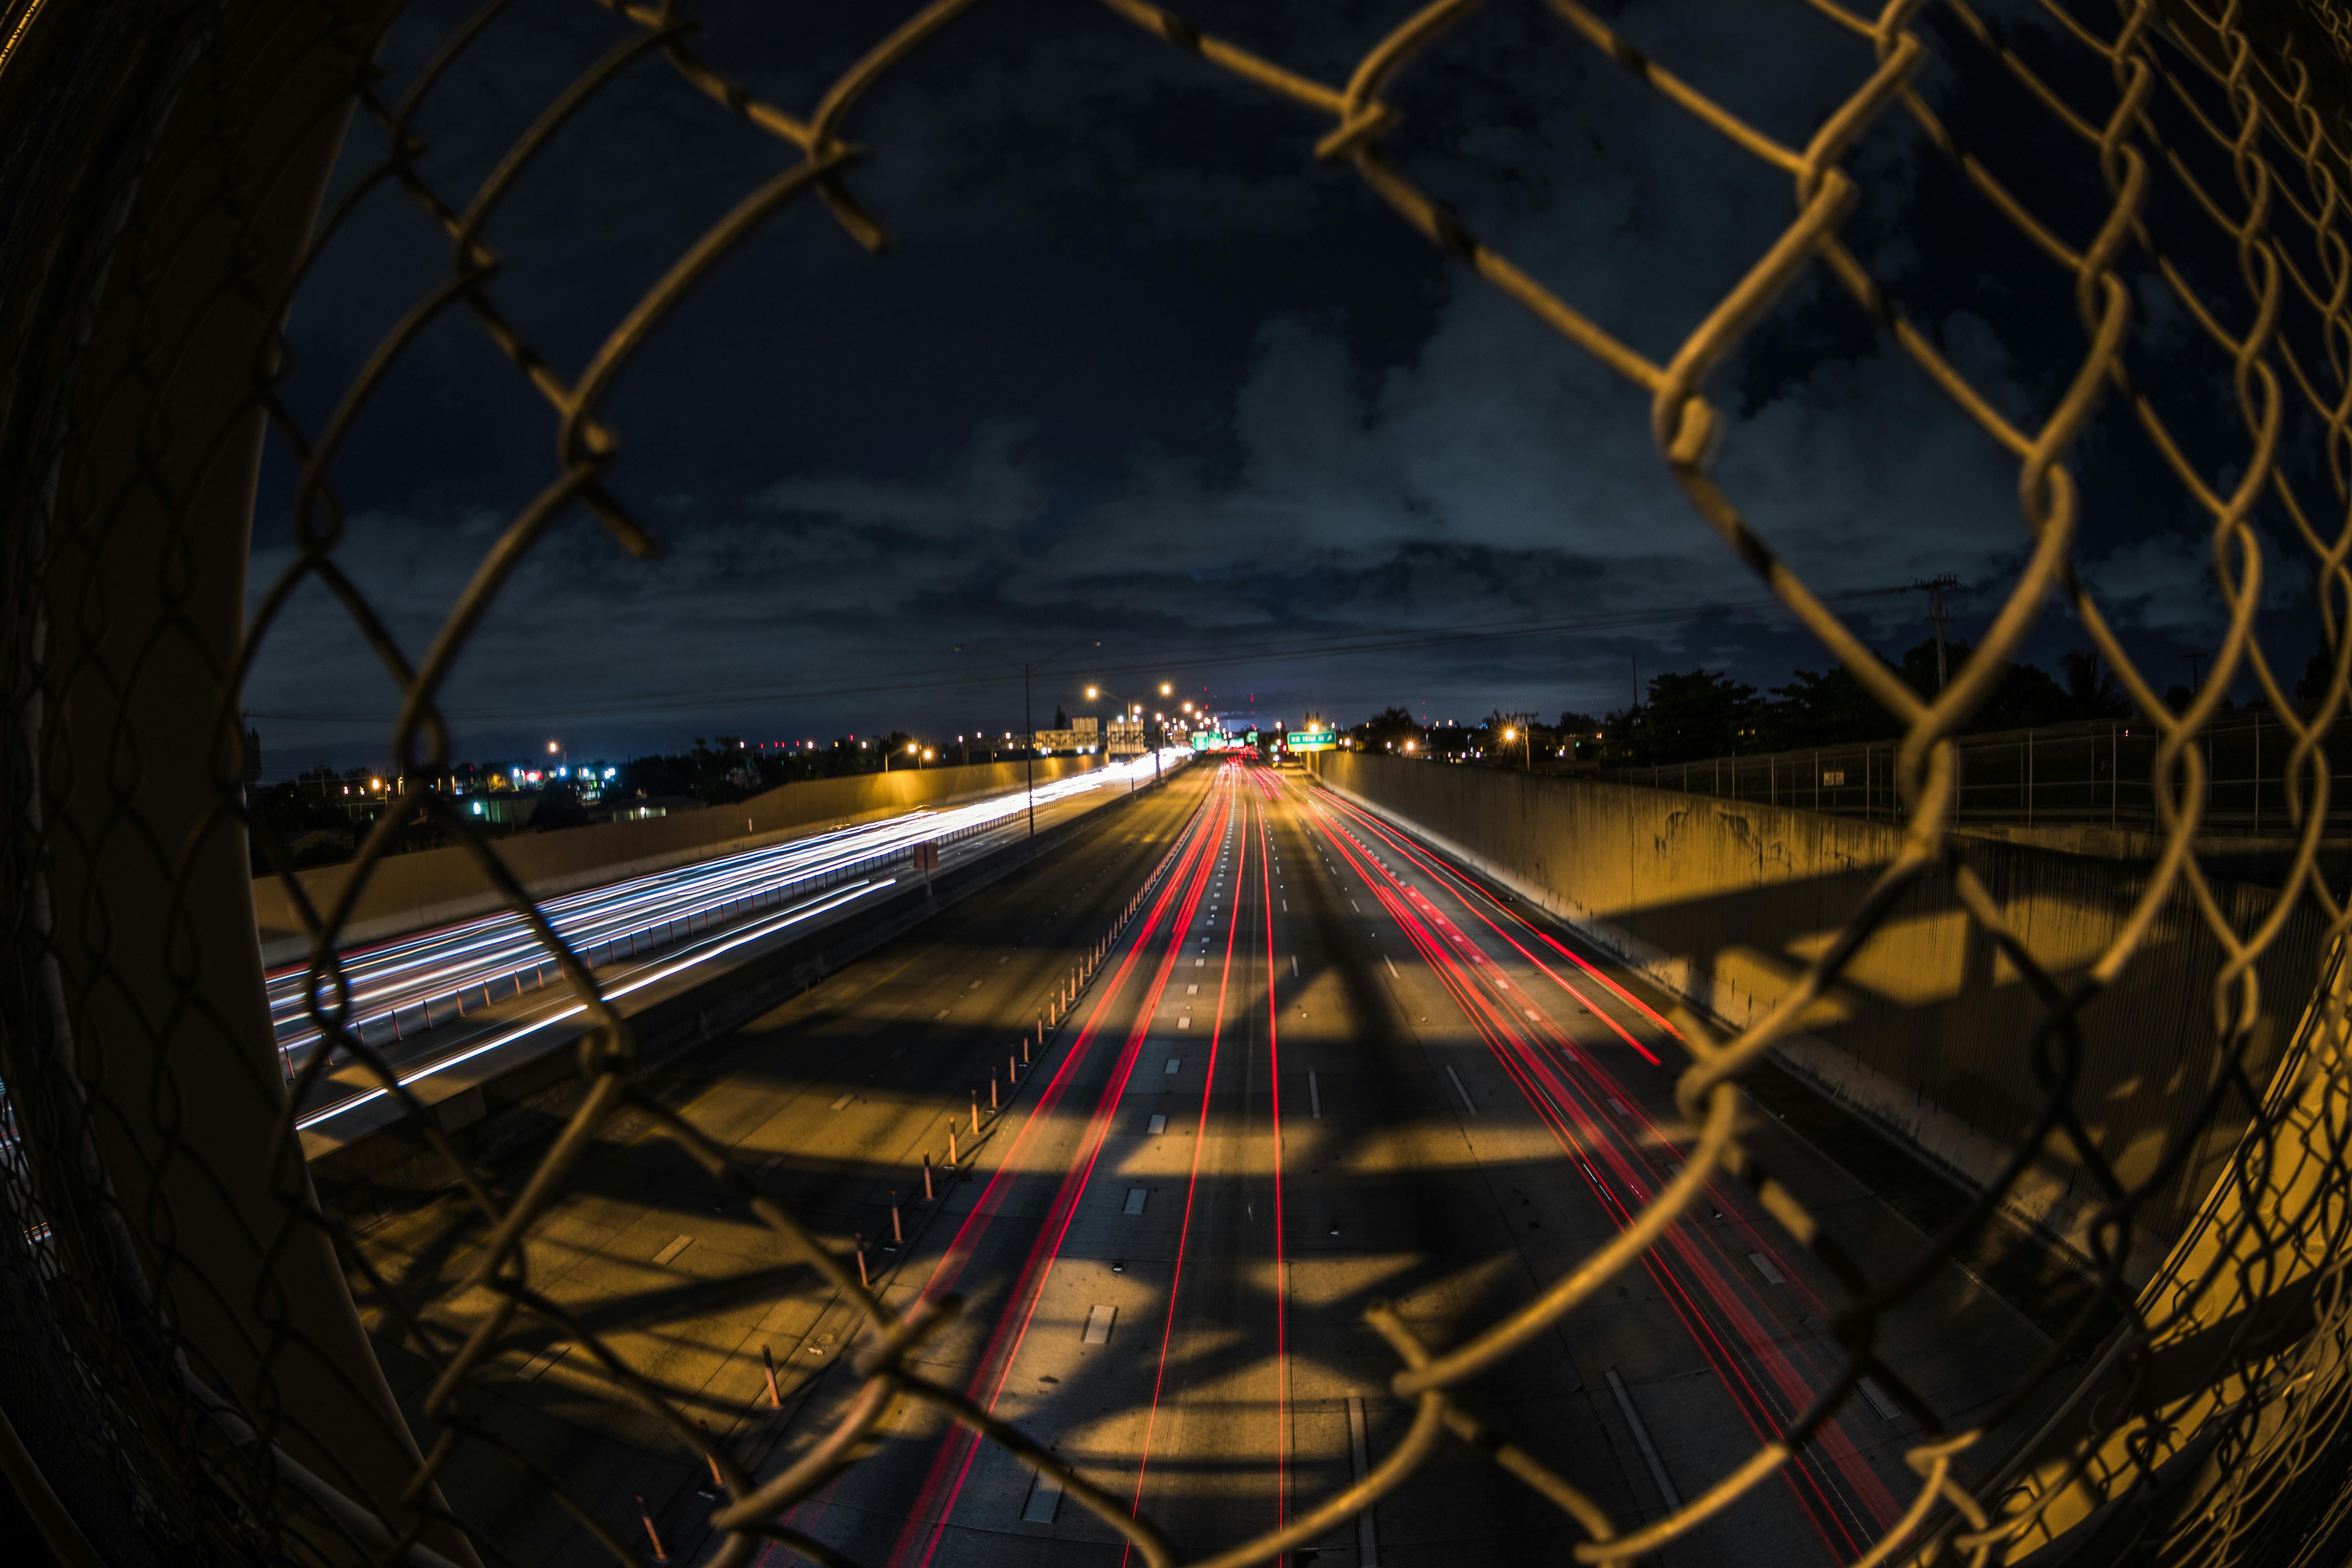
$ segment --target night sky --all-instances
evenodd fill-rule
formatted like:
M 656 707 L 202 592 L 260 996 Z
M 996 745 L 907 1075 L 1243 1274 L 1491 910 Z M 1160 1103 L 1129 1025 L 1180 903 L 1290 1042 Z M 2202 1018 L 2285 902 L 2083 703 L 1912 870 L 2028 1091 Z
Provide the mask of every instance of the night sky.
M 1623 707 L 1633 677 L 1706 665 L 1767 687 L 1826 660 L 1678 496 L 1649 437 L 1647 399 L 1420 238 L 1346 169 L 1313 159 L 1325 122 L 1084 4 L 1003 4 L 962 19 L 884 81 L 848 122 L 867 157 L 849 180 L 899 242 L 869 257 L 814 199 L 785 209 L 730 258 L 635 360 L 603 412 L 623 446 L 609 484 L 665 547 L 639 563 L 577 509 L 543 541 L 474 637 L 446 697 L 457 759 L 515 755 L 559 736 L 575 757 L 682 749 L 696 734 L 827 740 L 845 731 L 1018 730 L 1021 685 L 1002 662 L 1077 644 L 1037 685 L 1040 723 L 1091 680 L 1139 696 L 1167 680 L 1214 709 L 1356 719 L 1392 702 L 1435 719 Z M 1664 101 L 1537 5 L 1492 5 L 1402 78 L 1390 154 L 1485 241 L 1661 361 L 1789 221 L 1790 184 Z M 1737 502 L 1819 593 L 1870 590 L 1946 571 L 1967 582 L 1953 635 L 1976 637 L 2024 552 L 2015 467 L 1817 269 L 1709 384 L 1730 425 L 1717 472 Z M 566 377 L 692 238 L 797 154 L 698 95 L 655 53 L 639 60 L 544 152 L 485 231 L 503 263 L 486 292 Z M 331 469 L 349 528 L 337 557 L 415 658 L 498 531 L 555 473 L 553 415 L 461 310 L 429 326 L 378 390 Z M 1873 274 L 1999 407 L 2019 418 L 2047 411 L 2084 348 L 2070 279 L 1971 195 L 1908 121 L 1885 120 L 1846 163 L 1866 193 L 1845 234 Z M 2079 564 L 2162 686 L 2221 626 L 2204 524 L 2114 399 L 2075 456 L 2089 501 Z M 1799 7 L 1699 2 L 1605 8 L 1634 41 L 1759 127 L 1797 145 L 1873 66 L 1867 45 Z M 287 405 L 314 435 L 383 332 L 448 275 L 449 245 L 412 200 L 386 185 L 336 236 L 296 304 Z M 539 0 L 499 18 L 420 114 L 424 177 L 459 207 L 533 115 L 631 29 L 585 5 Z M 395 689 L 331 597 L 309 584 L 270 631 L 247 690 L 270 773 L 384 761 Z M 1936 63 L 1919 79 L 1926 97 L 2078 245 L 2105 204 L 2095 161 L 1993 69 Z M 760 96 L 801 114 L 898 14 L 866 6 L 698 6 L 698 52 Z M 2218 483 L 2247 446 L 2222 361 L 2136 258 L 2137 384 L 2153 388 Z M 1200 26 L 1336 85 L 1401 8 L 1191 5 Z M 2272 562 L 2266 647 L 2292 684 L 2316 625 L 2299 546 Z M 2114 95 L 2021 6 L 1985 12 L 2095 119 Z M 2237 264 L 2169 185 L 2150 210 L 2182 268 L 2225 297 Z M 289 562 L 292 460 L 273 438 L 256 517 L 254 595 Z M 383 50 L 388 101 L 466 12 L 414 5 Z M 1930 634 L 1916 593 L 1844 606 L 1890 655 Z M 336 195 L 382 157 L 383 135 L 362 116 L 345 148 Z M 2054 605 L 2028 653 L 2045 661 L 2085 641 Z M 1967 63 L 1982 56 L 1933 17 L 1927 34 Z M 1321 656 L 1318 644 L 1413 642 Z M 1460 641 L 1522 623 L 1547 631 Z

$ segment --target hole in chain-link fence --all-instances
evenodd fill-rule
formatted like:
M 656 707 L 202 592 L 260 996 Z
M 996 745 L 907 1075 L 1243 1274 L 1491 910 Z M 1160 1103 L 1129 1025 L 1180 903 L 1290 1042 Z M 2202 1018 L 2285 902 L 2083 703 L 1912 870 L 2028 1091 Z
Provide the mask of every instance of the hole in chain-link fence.
M 1585 1563 L 1632 1561 L 1818 1464 L 1842 1414 L 1875 1408 L 1906 1434 L 1888 1516 L 1835 1552 L 1843 1561 L 2283 1563 L 2341 1560 L 2347 1007 L 2338 889 L 2319 875 L 2332 805 L 2332 732 L 2352 688 L 2352 31 L 2328 0 L 1776 5 L 1773 23 L 1841 75 L 1828 109 L 1801 127 L 1739 110 L 1723 59 L 1640 9 L 1549 0 L 1542 26 L 1786 198 L 1783 219 L 1659 342 L 1456 216 L 1473 204 L 1415 161 L 1404 90 L 1482 9 L 1443 0 L 1370 23 L 1344 68 L 1293 64 L 1141 0 L 1105 0 L 1136 50 L 1173 51 L 1261 110 L 1286 115 L 1297 153 L 1613 378 L 1709 547 L 1748 567 L 1900 728 L 1867 756 L 1862 805 L 1901 824 L 1899 851 L 1771 1008 L 1734 1034 L 1678 1018 L 1687 1163 L 1522 1307 L 1455 1343 L 1371 1313 L 1402 1416 L 1355 1468 L 1214 1563 L 1266 1562 L 1339 1540 L 1346 1525 L 1465 1443 L 1557 1510 L 1559 1551 Z M 795 1510 L 865 1460 L 895 1411 L 919 1406 L 1037 1471 L 1045 1516 L 1090 1510 L 1147 1563 L 1182 1553 L 1097 1474 L 926 1370 L 950 1300 L 898 1312 L 869 1288 L 859 1259 L 647 1084 L 639 1035 L 596 953 L 424 780 L 451 762 L 447 700 L 455 670 L 536 549 L 569 520 L 650 555 L 662 528 L 632 509 L 614 388 L 714 275 L 783 214 L 822 211 L 830 243 L 881 253 L 894 242 L 870 186 L 892 156 L 858 138 L 868 96 L 920 63 L 952 58 L 988 7 L 938 0 L 880 29 L 813 95 L 772 102 L 735 70 L 690 6 L 605 3 L 602 52 L 461 184 L 436 163 L 429 128 L 507 8 L 467 16 L 404 79 L 373 69 L 393 1 L 226 0 L 173 9 L 16 1 L 3 12 L 0 472 L 7 475 L 5 1177 L 0 1272 L 14 1444 L 53 1477 L 63 1550 L 93 1561 L 529 1562 L 517 1520 L 558 1510 L 610 1560 L 835 1558 Z M 1727 368 L 1760 346 L 1802 355 L 1813 312 L 1890 347 L 2014 480 L 2013 568 L 1975 657 L 1932 701 L 1905 684 L 1777 550 L 1727 459 Z M 1715 1187 L 1743 1184 L 1843 1289 L 1832 1376 L 1773 1428 L 1642 1521 L 1616 1516 L 1465 1392 L 1671 1246 Z M 1797 1031 L 1931 881 L 2030 1001 L 2004 1163 L 1916 1256 L 1857 1256 L 1758 1163 L 1734 1080 Z M 610 1138 L 664 1142 L 841 1302 L 858 1392 L 791 1463 L 764 1471 L 649 1364 L 659 1338 L 565 1301 L 544 1277 L 551 1219 Z M 390 1056 L 341 957 L 358 899 L 420 823 L 464 847 L 529 942 L 530 984 L 567 987 L 581 1009 L 560 1123 L 488 1183 Z M 2070 615 L 2137 710 L 2129 776 L 2079 760 L 2156 845 L 2133 905 L 2095 952 L 2060 952 L 1983 879 L 1954 827 L 2001 784 L 1958 737 L 2039 621 Z M 323 590 L 400 695 L 386 740 L 402 773 L 334 902 L 288 879 L 306 949 L 304 1049 L 281 1063 L 250 931 L 248 834 L 290 874 L 287 847 L 247 820 L 239 693 L 297 592 Z M 758 140 L 768 162 L 583 344 L 546 348 L 500 287 L 502 219 L 571 127 L 624 89 L 690 100 Z M 344 568 L 353 527 L 337 460 L 394 398 L 420 343 L 455 328 L 533 401 L 553 457 L 421 644 L 404 640 Z M 1878 1331 L 2053 1163 L 2084 1196 L 2084 1288 L 1998 1399 L 1950 1423 L 1879 1349 Z M 423 1322 L 374 1261 L 365 1217 L 320 1199 L 303 1141 L 324 1084 L 359 1085 L 455 1196 L 425 1214 L 461 1250 L 470 1328 Z M 2167 1101 L 2178 1116 L 2126 1162 L 2087 1102 L 2123 1080 L 2084 1026 L 2163 923 L 2218 953 L 2203 1079 Z M 353 213 L 401 205 L 445 256 L 321 418 L 293 408 L 289 310 Z M 2113 605 L 2077 567 L 2094 508 L 2163 505 L 2195 518 L 2223 610 L 2184 703 L 2136 658 Z M 551 1366 L 715 1492 L 677 1542 L 648 1506 L 601 1495 L 483 1416 L 481 1390 Z M 1894 278 L 1889 237 L 1978 246 L 2061 304 L 2043 385 L 1990 385 Z M 2204 868 L 2217 815 L 2260 812 L 2285 842 L 2274 898 L 2231 896 Z M 246 570 L 265 440 L 293 477 L 283 569 L 247 605 Z M 2260 634 L 2280 583 L 2307 584 L 2327 654 L 2311 696 Z M 2229 797 L 2232 688 L 2258 690 L 2266 782 Z M 489 1466 L 510 1507 L 469 1502 L 459 1478 Z M 401 1390 L 373 1346 L 396 1342 L 415 1373 Z

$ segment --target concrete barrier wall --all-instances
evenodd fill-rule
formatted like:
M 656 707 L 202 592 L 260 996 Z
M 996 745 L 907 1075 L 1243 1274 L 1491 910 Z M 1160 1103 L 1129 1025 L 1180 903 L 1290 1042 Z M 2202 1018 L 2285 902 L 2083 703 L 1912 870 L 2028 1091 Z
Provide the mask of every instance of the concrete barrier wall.
M 739 803 L 661 817 L 516 836 L 491 845 L 499 858 L 534 897 L 547 897 L 750 848 L 824 829 L 1008 793 L 1024 787 L 1028 763 L 1012 763 L 900 771 L 786 784 Z M 467 849 L 453 847 L 393 857 L 378 863 L 360 889 L 343 925 L 346 943 L 377 941 L 490 911 L 504 903 Z M 291 963 L 309 951 L 304 924 L 285 879 L 269 875 L 253 884 L 265 965 Z M 341 864 L 295 874 L 312 906 L 323 912 L 351 891 L 359 867 Z M 1096 757 L 1052 757 L 1034 763 L 1039 785 L 1101 766 Z
M 1763 1016 L 1832 936 L 1900 846 L 1893 826 L 1592 781 L 1334 753 L 1319 759 L 1325 784 L 1442 844 L 1725 1025 L 1738 1028 Z M 2017 973 L 1967 917 L 1939 872 L 1896 910 L 1780 1055 L 1782 1064 L 1965 1183 L 1983 1186 L 2031 1129 L 2042 1100 L 2034 1032 L 2043 1015 Z M 2072 1101 L 2098 1149 L 2127 1185 L 2148 1178 L 2220 1069 L 2211 989 L 2223 955 L 2184 897 L 2176 898 L 2119 984 L 2084 1012 L 2084 1058 Z M 2003 843 L 1969 842 L 1966 858 L 2034 952 L 2070 983 L 2115 936 L 2147 877 L 2147 867 Z M 2325 925 L 2306 900 L 2260 966 L 2264 1011 L 2248 1047 L 2245 1079 L 2260 1091 L 2311 996 L 2323 954 Z M 2140 1216 L 2147 1231 L 2131 1254 L 2135 1277 L 2153 1267 L 2210 1184 L 2244 1121 L 2236 1095 Z M 2045 1156 L 2007 1205 L 2011 1215 L 2083 1254 L 2088 1217 L 2103 1199 L 2090 1173 L 2069 1152 Z M 2238 931 L 2251 930 L 2274 904 L 2271 889 L 2224 882 L 2214 889 Z

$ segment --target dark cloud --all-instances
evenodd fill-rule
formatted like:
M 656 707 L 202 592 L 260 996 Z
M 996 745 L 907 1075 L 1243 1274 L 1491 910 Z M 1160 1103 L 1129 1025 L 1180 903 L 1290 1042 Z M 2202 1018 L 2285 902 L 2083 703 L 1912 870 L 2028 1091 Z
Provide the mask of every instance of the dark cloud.
M 579 748 L 625 753 L 719 729 L 794 736 L 888 724 L 1000 729 L 1017 723 L 1017 688 L 971 686 L 974 643 L 1018 653 L 1099 639 L 1101 666 L 1164 663 L 1175 679 L 1280 710 L 1406 700 L 1439 712 L 1616 706 L 1631 674 L 1707 663 L 1768 684 L 1823 656 L 1777 612 L 1696 613 L 1759 593 L 1672 485 L 1651 441 L 1646 395 L 1421 240 L 1349 174 L 1311 155 L 1324 124 L 1088 7 L 983 8 L 883 80 L 850 123 L 869 155 L 851 182 L 900 237 L 893 255 L 866 256 L 814 201 L 783 213 L 728 261 L 635 358 L 604 410 L 624 447 L 612 487 L 665 542 L 661 560 L 632 563 L 585 517 L 568 518 L 534 552 L 470 643 L 446 696 L 466 753 L 495 752 L 559 730 Z M 1490 6 L 1400 79 L 1400 163 L 1515 264 L 1643 354 L 1665 360 L 1788 223 L 1790 182 L 1647 89 L 1538 8 Z M 1717 474 L 1753 523 L 1821 591 L 1879 587 L 1941 571 L 1997 589 L 2029 548 L 2014 461 L 1818 274 L 1751 333 L 1712 384 L 1727 423 Z M 503 264 L 488 293 L 561 374 L 571 377 L 684 246 L 791 153 L 689 88 L 656 56 L 640 60 L 546 147 L 485 228 Z M 420 334 L 332 469 L 351 521 L 339 555 L 412 654 L 424 647 L 499 528 L 552 473 L 554 416 L 461 310 Z M 2039 420 L 2062 395 L 2084 340 L 2068 280 L 1968 194 L 1916 130 L 1890 121 L 1848 160 L 1865 189 L 1852 243 L 1956 367 L 2010 420 Z M 2151 648 L 2210 640 L 2219 622 L 2202 528 L 2117 397 L 2086 441 L 2085 574 Z M 1681 3 L 1623 7 L 1626 33 L 1751 123 L 1795 146 L 1874 66 L 1868 47 L 1799 9 Z M 290 403 L 315 430 L 376 342 L 447 269 L 447 240 L 388 186 L 341 234 L 296 310 Z M 628 33 L 584 8 L 540 6 L 502 18 L 425 107 L 424 177 L 461 203 L 550 99 Z M 693 47 L 761 95 L 801 113 L 875 34 L 866 8 L 748 6 L 715 14 Z M 263 713 L 383 716 L 392 689 L 324 592 L 305 588 L 269 636 L 249 696 Z M 1382 11 L 1207 7 L 1200 22 L 1334 83 L 1392 18 Z M 1318 660 L 1251 650 L 1307 637 L 1572 618 L 1654 616 L 1611 629 Z M 2165 384 L 2217 468 L 2245 448 L 2227 383 L 2209 366 Z M 2060 134 L 2048 170 L 2030 145 L 2000 149 L 2038 196 L 2078 207 L 2099 195 L 2096 166 Z M 376 755 L 382 729 L 278 720 L 273 762 Z M 2133 278 L 2158 364 L 2210 346 L 2146 268 Z M 289 561 L 283 452 L 267 472 L 254 561 L 257 587 Z M 395 92 L 453 23 L 446 10 L 415 7 L 385 53 Z M 1892 649 L 1925 635 L 1916 596 L 1850 605 L 1864 633 Z M 1922 80 L 1954 115 L 2012 114 L 1977 79 L 1937 67 Z M 382 150 L 364 124 L 345 158 L 346 184 Z M 2310 590 L 2291 560 L 2273 574 L 2282 600 Z M 2036 643 L 2044 655 L 2077 640 L 2061 618 Z

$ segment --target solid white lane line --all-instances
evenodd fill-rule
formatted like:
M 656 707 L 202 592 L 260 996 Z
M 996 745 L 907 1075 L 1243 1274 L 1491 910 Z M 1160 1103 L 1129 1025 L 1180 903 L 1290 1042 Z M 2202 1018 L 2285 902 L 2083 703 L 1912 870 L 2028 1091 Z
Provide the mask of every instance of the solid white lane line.
M 1612 1365 L 1606 1372 L 1606 1378 L 1613 1395 L 1659 1489 L 1663 1495 L 1668 1512 L 1682 1508 L 1682 1500 L 1643 1423 L 1631 1398 L 1629 1391 L 1616 1369 Z

